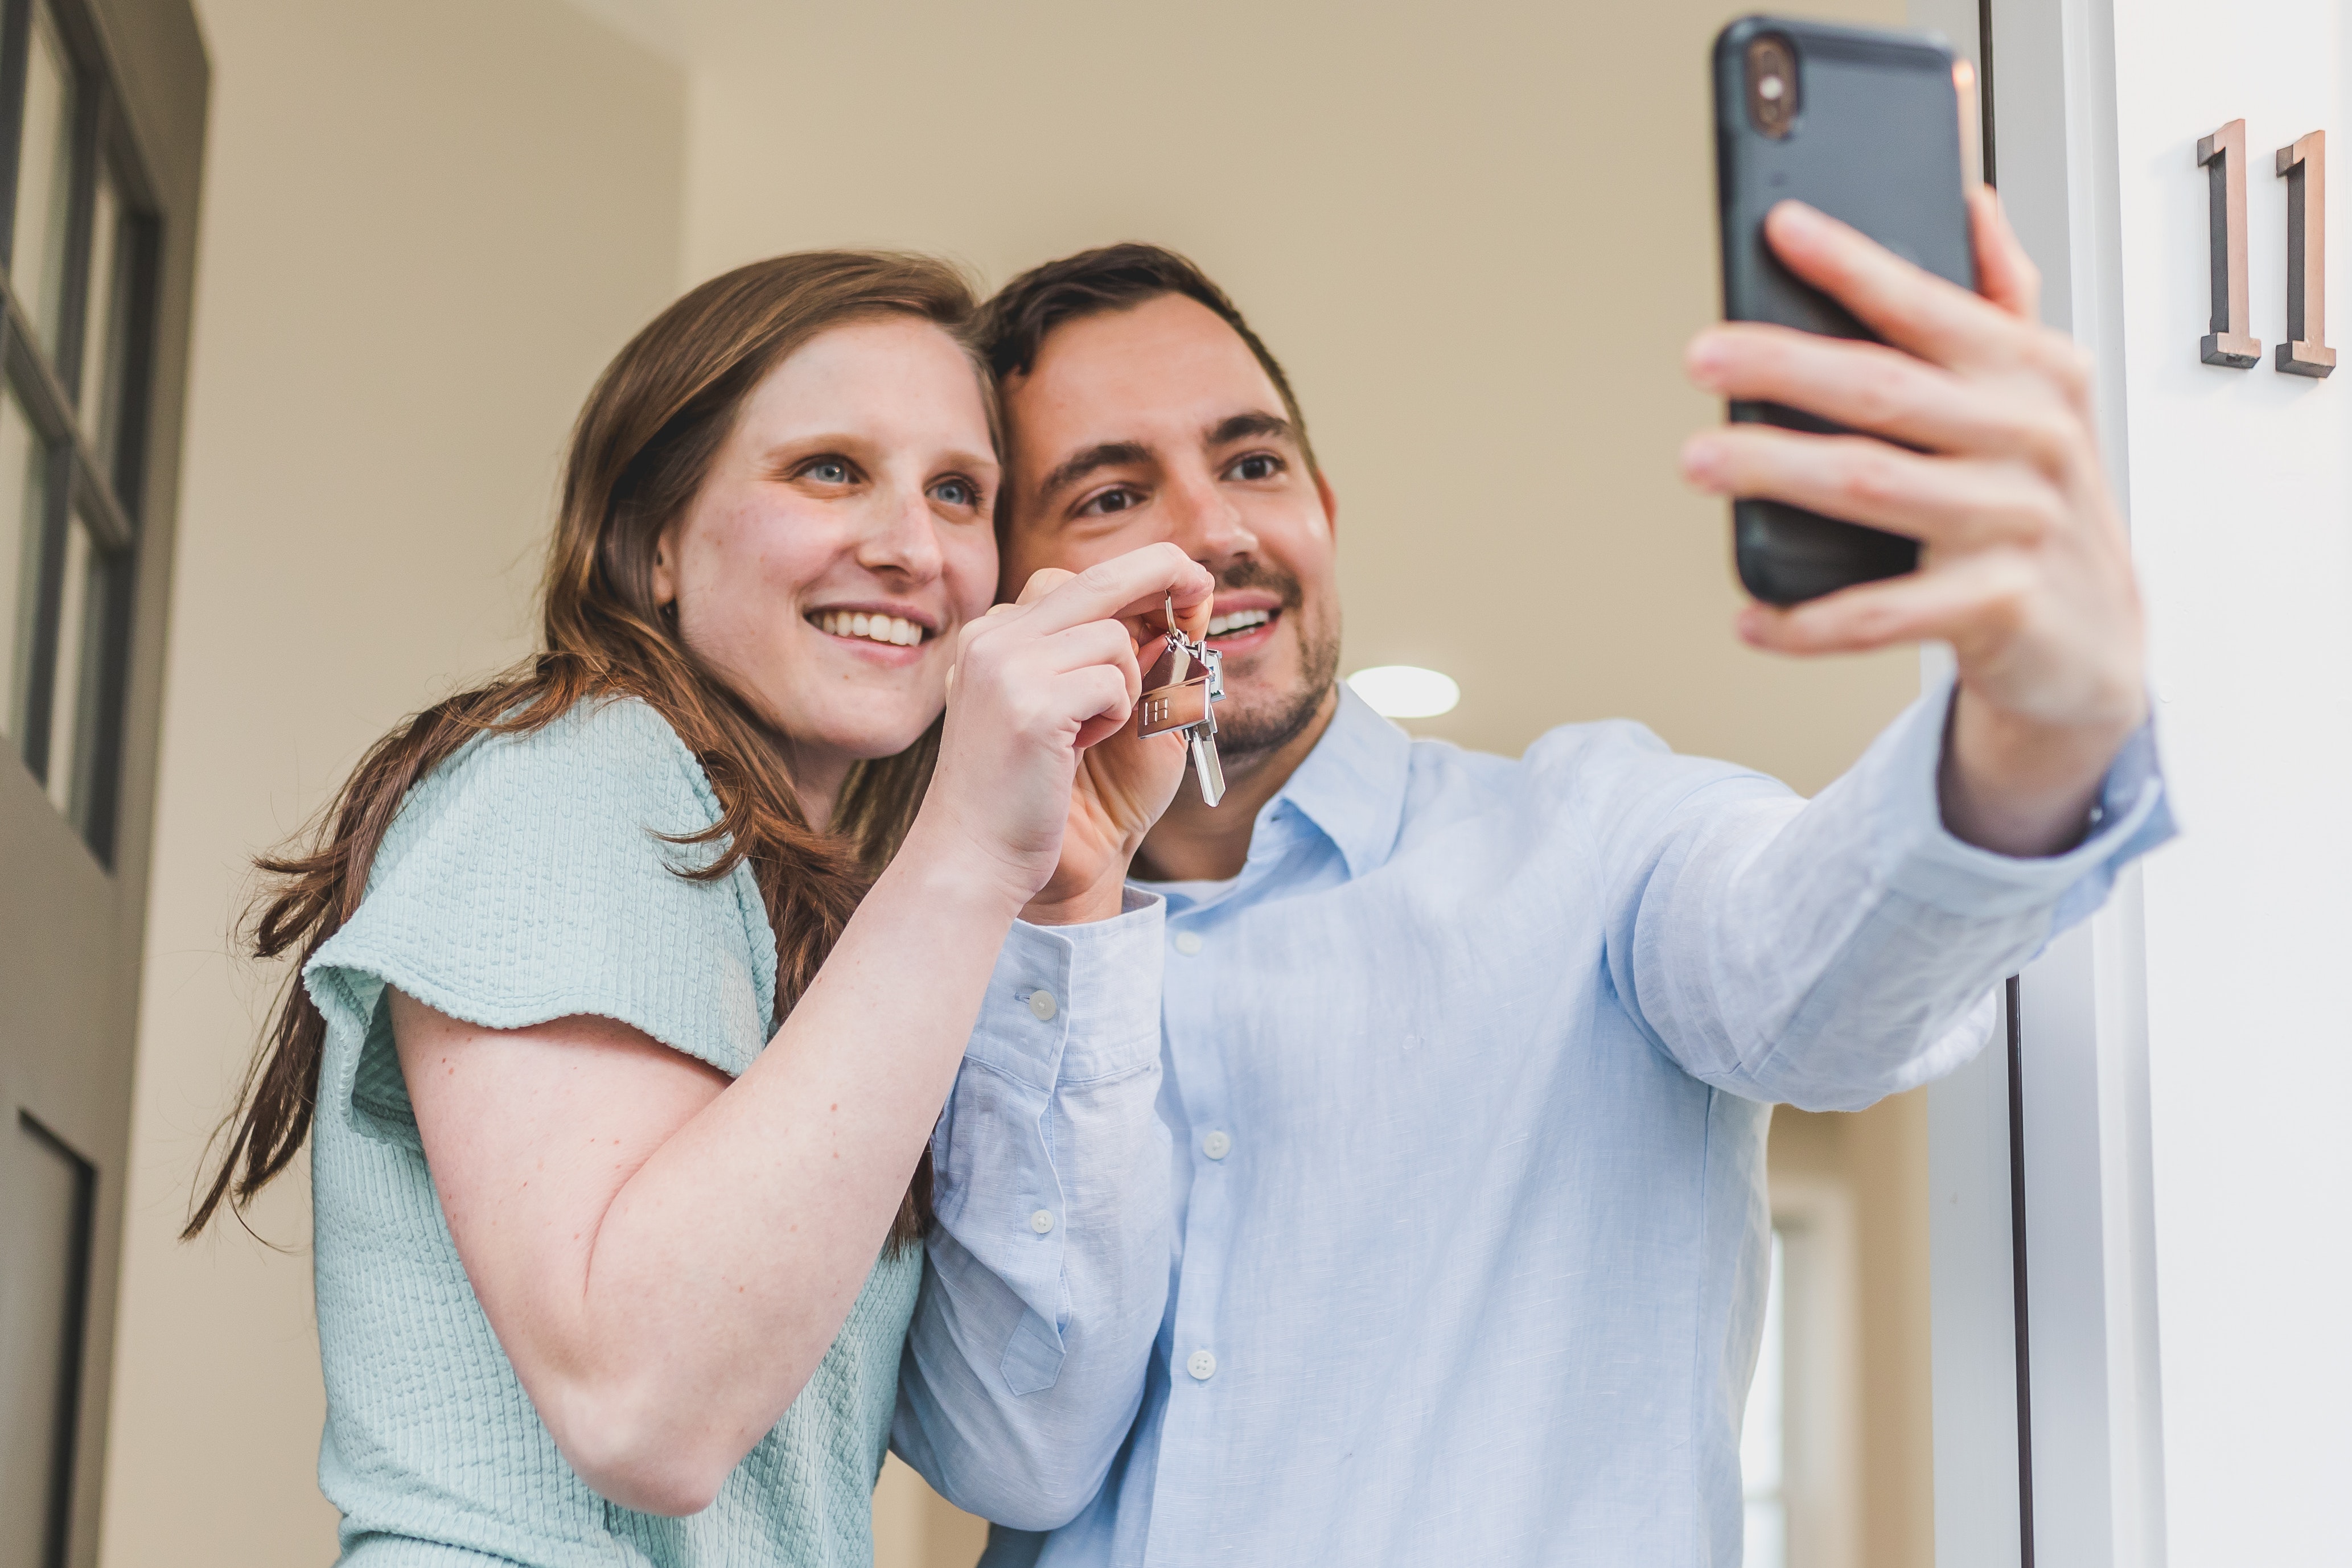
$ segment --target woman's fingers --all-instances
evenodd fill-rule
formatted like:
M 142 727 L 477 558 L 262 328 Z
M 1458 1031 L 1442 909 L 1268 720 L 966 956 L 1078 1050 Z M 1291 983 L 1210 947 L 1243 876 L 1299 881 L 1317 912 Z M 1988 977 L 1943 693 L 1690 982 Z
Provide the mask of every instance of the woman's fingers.
M 1726 496 L 1778 500 L 1841 519 L 1908 535 L 1948 551 L 1971 550 L 2000 542 L 2034 543 L 2064 524 L 2064 499 L 2044 476 L 2021 463 L 1925 456 L 1870 437 L 1809 435 L 1748 423 L 1706 432 L 1685 443 L 1685 469 L 1694 483 Z
M 1171 543 L 1160 543 L 1139 549 L 1095 564 L 1052 589 L 1029 608 L 1042 634 L 1087 622 L 1157 611 L 1171 597 L 1181 615 L 1204 603 L 1212 594 L 1214 580 L 1209 572 Z
M 1103 665 L 1124 673 L 1131 696 L 1140 693 L 1140 668 L 1135 645 L 1124 623 L 1109 619 L 1069 628 L 1041 640 L 1040 645 L 1055 674 Z
M 997 722 L 1036 734 L 1068 736 L 1072 725 L 1081 726 L 1110 707 L 1093 685 L 1086 687 L 1087 705 L 1075 707 L 1065 678 L 1079 674 L 1117 691 L 1121 714 L 1141 692 L 1141 672 L 1133 643 L 1125 626 L 1117 620 L 1097 620 L 1040 636 L 1016 621 L 1003 622 L 1003 635 L 972 637 L 959 661 L 966 701 L 999 706 Z
M 1075 578 L 1077 573 L 1062 568 L 1049 567 L 1034 571 L 1013 603 L 1020 606 L 1034 604 L 1060 586 Z M 1001 609 L 1009 607 L 1001 605 L 993 608 Z
M 1097 664 L 1066 673 L 1057 681 L 1057 696 L 1070 713 L 1082 715 L 1073 746 L 1081 751 L 1123 728 L 1131 712 L 1137 693 L 1131 683 L 1122 679 L 1120 672 L 1109 665 Z

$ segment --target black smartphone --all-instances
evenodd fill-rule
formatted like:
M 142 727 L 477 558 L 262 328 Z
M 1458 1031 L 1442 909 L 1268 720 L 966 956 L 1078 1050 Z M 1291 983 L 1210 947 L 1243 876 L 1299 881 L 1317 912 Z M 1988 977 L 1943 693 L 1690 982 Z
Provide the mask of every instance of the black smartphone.
M 1970 68 L 1934 36 L 1752 16 L 1729 24 L 1717 37 L 1713 55 L 1724 316 L 1847 338 L 1873 337 L 1846 309 L 1787 272 L 1762 238 L 1762 219 L 1782 199 L 1798 199 L 1857 228 L 1927 270 L 1973 289 L 1977 281 L 1965 193 L 1975 174 L 1974 84 Z M 1734 555 L 1742 584 L 1761 601 L 1786 605 L 1917 568 L 1917 541 L 1773 501 L 1740 499 L 1733 507 Z M 1729 418 L 1813 432 L 1836 432 L 1838 425 L 1775 403 L 1733 402 Z

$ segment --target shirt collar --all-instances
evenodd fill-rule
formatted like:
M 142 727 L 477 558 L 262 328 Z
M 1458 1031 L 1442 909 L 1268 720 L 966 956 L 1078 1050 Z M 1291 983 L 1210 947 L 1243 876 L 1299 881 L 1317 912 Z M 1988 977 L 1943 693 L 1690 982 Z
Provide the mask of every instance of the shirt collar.
M 1412 738 L 1342 683 L 1337 709 L 1326 731 L 1276 795 L 1261 810 L 1254 828 L 1254 842 L 1286 807 L 1312 823 L 1340 850 L 1353 879 L 1386 862 L 1399 831 L 1410 775 Z

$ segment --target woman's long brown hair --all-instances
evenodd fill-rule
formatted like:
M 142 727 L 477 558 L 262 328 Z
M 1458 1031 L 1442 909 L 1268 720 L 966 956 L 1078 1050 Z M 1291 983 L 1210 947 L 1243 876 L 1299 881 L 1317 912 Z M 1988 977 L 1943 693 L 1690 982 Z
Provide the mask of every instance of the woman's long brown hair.
M 258 959 L 298 958 L 230 1113 L 214 1138 L 219 1155 L 182 1236 L 196 1237 L 225 1204 L 237 1213 L 300 1152 L 314 1117 L 327 1024 L 301 983 L 301 968 L 361 905 L 375 854 L 408 792 L 475 736 L 530 734 L 590 698 L 639 697 L 663 716 L 698 759 L 722 808 L 719 822 L 688 841 L 716 841 L 723 852 L 692 876 L 711 881 L 751 866 L 777 940 L 779 1018 L 804 993 L 867 886 L 903 839 L 931 772 L 939 724 L 904 754 L 852 768 L 826 833 L 807 826 L 774 734 L 744 698 L 692 655 L 653 592 L 658 536 L 692 501 L 750 392 L 776 363 L 820 331 L 852 320 L 895 313 L 934 322 L 967 347 L 975 301 L 961 276 L 929 257 L 823 251 L 783 256 L 741 267 L 691 290 L 644 328 L 599 378 L 574 428 L 543 587 L 543 652 L 492 681 L 425 708 L 372 747 L 302 845 L 257 859 L 267 883 L 248 915 L 244 938 Z M 925 1152 L 890 1233 L 894 1247 L 912 1242 L 928 1225 L 931 1166 Z M 994 398 L 978 355 L 972 356 L 995 435 Z

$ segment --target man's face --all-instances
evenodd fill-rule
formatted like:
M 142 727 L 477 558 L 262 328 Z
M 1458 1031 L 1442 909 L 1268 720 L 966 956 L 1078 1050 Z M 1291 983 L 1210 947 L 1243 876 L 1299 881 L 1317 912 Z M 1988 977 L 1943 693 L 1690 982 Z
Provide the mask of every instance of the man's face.
M 1047 335 L 1032 371 L 1005 384 L 1010 455 L 1002 591 L 1010 597 L 1041 567 L 1080 568 L 1150 543 L 1172 540 L 1218 577 L 1209 643 L 1223 653 L 1227 699 L 1217 710 L 1221 750 L 1244 768 L 1307 728 L 1335 680 L 1340 632 L 1335 575 L 1336 505 L 1328 484 L 1310 472 L 1276 388 L 1241 338 L 1214 313 L 1188 298 L 1169 294 L 1128 309 L 1068 321 Z

